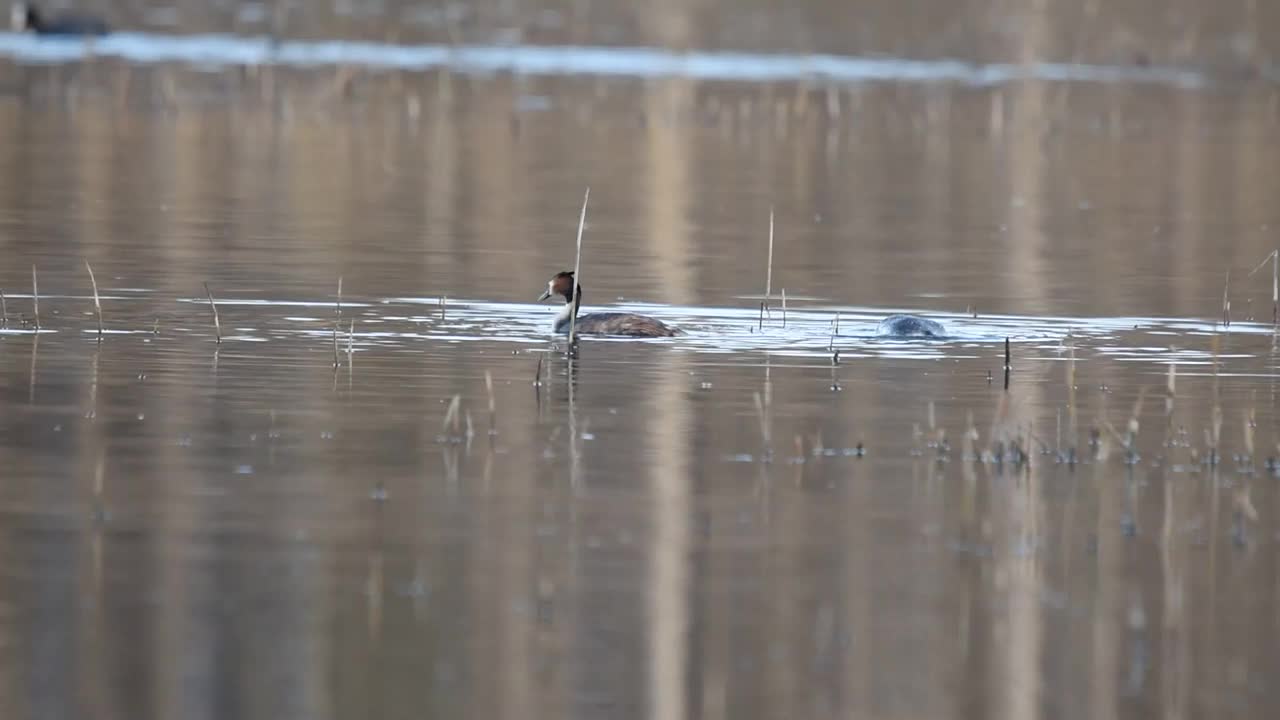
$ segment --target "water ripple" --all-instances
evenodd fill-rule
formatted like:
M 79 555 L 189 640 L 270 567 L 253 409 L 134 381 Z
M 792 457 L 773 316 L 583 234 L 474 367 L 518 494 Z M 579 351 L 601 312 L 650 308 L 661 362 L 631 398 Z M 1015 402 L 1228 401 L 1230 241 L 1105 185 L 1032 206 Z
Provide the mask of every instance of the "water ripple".
M 143 64 L 174 62 L 212 68 L 242 65 L 283 65 L 301 67 L 351 66 L 416 71 L 444 68 L 463 73 L 510 72 L 527 75 L 585 75 L 638 77 L 684 77 L 700 80 L 748 81 L 820 80 L 848 84 L 881 81 L 934 83 L 944 82 L 986 87 L 1030 79 L 1055 82 L 1140 83 L 1195 88 L 1208 85 L 1206 74 L 1182 68 L 1054 63 L 978 64 L 952 60 L 920 60 L 856 57 L 819 54 L 778 54 L 698 51 L 676 52 L 658 48 L 580 46 L 391 44 L 362 42 L 285 40 L 213 34 L 181 36 L 121 32 L 94 40 L 42 37 L 26 34 L 0 33 L 0 55 L 28 64 L 63 64 L 103 55 Z

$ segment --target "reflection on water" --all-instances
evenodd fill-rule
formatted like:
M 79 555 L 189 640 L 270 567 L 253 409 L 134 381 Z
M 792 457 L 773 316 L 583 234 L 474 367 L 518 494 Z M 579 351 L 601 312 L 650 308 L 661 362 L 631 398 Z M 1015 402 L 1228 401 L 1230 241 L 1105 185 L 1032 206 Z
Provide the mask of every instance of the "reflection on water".
M 0 118 L 0 281 L 6 314 L 0 349 L 0 697 L 9 717 L 1055 717 L 1273 717 L 1280 708 L 1280 527 L 1278 366 L 1268 277 L 1247 274 L 1275 245 L 1277 98 L 1271 86 L 1026 81 L 991 87 L 896 81 L 828 87 L 804 79 L 749 83 L 660 78 L 385 72 L 277 68 L 258 74 L 107 60 L 56 67 L 5 66 Z M 689 334 L 650 342 L 586 339 L 572 357 L 548 331 L 555 309 L 533 303 L 547 275 L 571 265 L 580 196 L 592 186 L 582 268 L 592 305 L 653 314 Z M 947 341 L 875 339 L 875 322 L 894 311 L 920 312 L 947 324 Z M 771 311 L 760 320 L 770 206 L 778 216 Z M 107 333 L 99 341 L 85 259 L 95 268 Z M 41 333 L 32 328 L 31 265 L 39 267 Z M 204 282 L 217 300 L 223 340 L 217 343 Z M 1013 351 L 1009 391 L 1002 390 L 1005 337 Z M 1045 38 L 1032 26 L 1015 62 Z

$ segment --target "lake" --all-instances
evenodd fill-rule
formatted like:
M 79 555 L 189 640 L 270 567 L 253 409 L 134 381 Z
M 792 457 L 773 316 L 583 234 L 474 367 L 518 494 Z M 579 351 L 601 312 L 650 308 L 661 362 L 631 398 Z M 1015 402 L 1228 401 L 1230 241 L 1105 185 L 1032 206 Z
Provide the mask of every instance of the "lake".
M 1186 43 L 1117 31 L 1089 45 L 1086 18 L 1014 14 L 1016 33 L 962 2 L 985 31 L 932 33 L 929 13 L 856 16 L 820 3 L 745 9 L 721 26 L 724 3 L 637 19 L 619 5 L 486 3 L 428 9 L 388 2 L 367 17 L 344 5 L 266 41 L 262 5 L 177 17 L 156 8 L 97 44 L 0 34 L 0 278 L 6 320 L 0 338 L 0 700 L 13 718 L 970 718 L 1270 718 L 1280 711 L 1280 423 L 1271 254 L 1280 244 L 1280 95 L 1265 60 L 1280 18 L 1254 7 L 1257 37 L 1243 47 L 1216 25 Z M 550 330 L 556 306 L 534 302 L 554 273 L 574 267 L 579 214 L 589 187 L 580 274 L 587 308 L 649 313 L 687 333 L 665 340 L 582 339 L 573 350 Z M 877 338 L 875 324 L 891 312 L 917 312 L 947 325 L 945 340 Z M 1142 2 L 1116 9 L 1138 23 Z

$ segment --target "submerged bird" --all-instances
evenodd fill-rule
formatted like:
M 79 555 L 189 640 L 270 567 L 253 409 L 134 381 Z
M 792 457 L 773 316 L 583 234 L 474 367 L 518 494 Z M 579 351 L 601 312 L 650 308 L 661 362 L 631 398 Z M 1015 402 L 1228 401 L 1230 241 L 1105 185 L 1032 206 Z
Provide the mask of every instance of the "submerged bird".
M 11 27 L 16 32 L 30 31 L 40 35 L 67 36 L 97 36 L 106 35 L 110 30 L 103 20 L 92 16 L 72 15 L 61 15 L 47 20 L 35 6 L 19 2 L 11 5 Z
M 614 312 L 603 312 L 578 316 L 574 328 L 576 333 L 636 337 L 670 337 L 682 334 L 678 329 L 671 327 L 652 317 L 628 313 Z M 573 316 L 577 314 L 582 298 L 582 285 L 577 286 L 576 298 L 572 297 L 575 285 L 573 272 L 563 271 L 549 280 L 547 290 L 537 299 L 541 302 L 555 295 L 564 296 L 565 306 L 557 313 L 553 331 L 567 333 Z
M 946 330 L 940 323 L 913 315 L 895 314 L 885 318 L 878 324 L 876 334 L 885 337 L 924 337 L 939 338 L 946 337 Z

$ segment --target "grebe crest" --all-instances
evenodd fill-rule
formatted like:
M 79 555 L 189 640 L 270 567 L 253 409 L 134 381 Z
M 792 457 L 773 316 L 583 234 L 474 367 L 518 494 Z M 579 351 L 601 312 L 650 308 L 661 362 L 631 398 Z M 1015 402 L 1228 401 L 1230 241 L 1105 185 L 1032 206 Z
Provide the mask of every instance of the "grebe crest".
M 885 337 L 916 337 L 943 338 L 947 335 L 945 327 L 940 323 L 913 315 L 895 314 L 885 318 L 878 324 L 876 334 Z
M 603 312 L 578 315 L 574 328 L 576 333 L 584 334 L 635 337 L 672 337 L 682 333 L 654 318 L 636 314 L 616 312 Z M 553 330 L 558 333 L 568 333 L 573 316 L 579 311 L 584 289 L 578 284 L 575 298 L 574 272 L 563 271 L 550 278 L 546 291 L 538 298 L 539 302 L 555 296 L 562 296 L 566 303 L 557 314 Z

